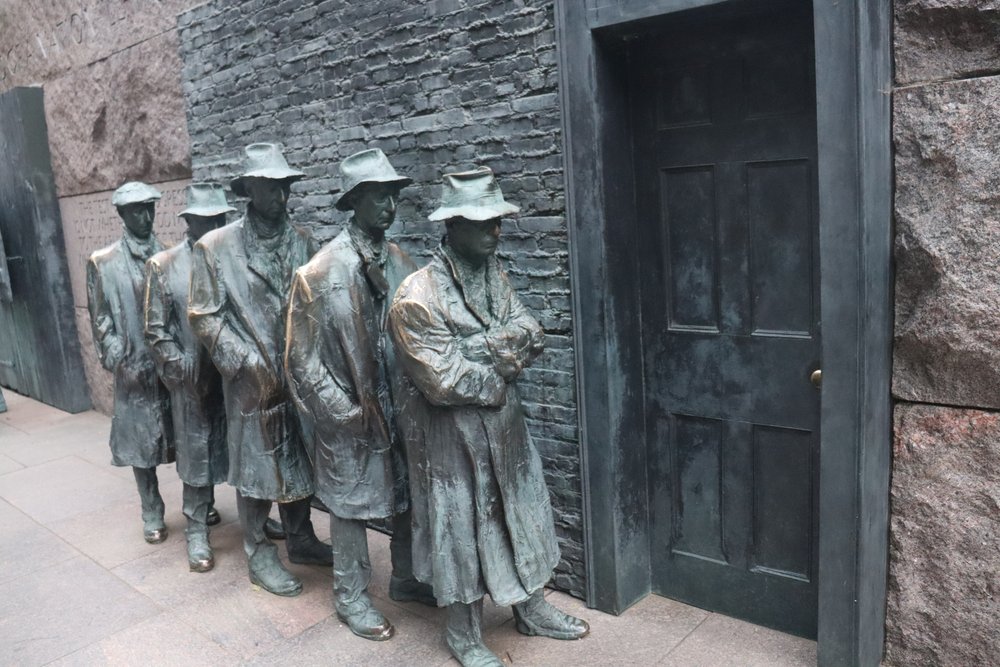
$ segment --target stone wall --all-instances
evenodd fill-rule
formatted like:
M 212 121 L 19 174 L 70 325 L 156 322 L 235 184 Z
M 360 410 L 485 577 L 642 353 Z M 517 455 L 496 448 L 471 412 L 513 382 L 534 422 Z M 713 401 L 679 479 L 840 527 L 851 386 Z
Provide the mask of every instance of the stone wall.
M 91 337 L 85 297 L 79 288 L 88 253 L 112 242 L 121 233 L 110 200 L 112 191 L 127 180 L 174 183 L 190 177 L 190 142 L 185 121 L 175 15 L 202 0 L 3 0 L 0 7 L 0 92 L 19 85 L 43 86 L 53 174 L 60 202 L 80 340 L 92 400 L 97 410 L 111 412 L 111 376 L 99 366 Z M 169 241 L 177 236 L 175 221 L 163 210 L 156 224 Z
M 1000 653 L 996 620 L 1000 615 L 1000 412 L 1000 135 L 1000 6 L 977 0 L 896 0 L 894 122 L 896 190 L 896 316 L 893 389 L 896 403 L 886 661 L 891 666 L 992 664 Z
M 309 228 L 320 240 L 332 237 L 347 219 L 331 206 L 341 186 L 337 166 L 342 158 L 366 147 L 382 147 L 398 170 L 416 180 L 402 195 L 393 235 L 421 263 L 439 242 L 443 227 L 425 218 L 436 207 L 441 173 L 483 164 L 493 168 L 508 199 L 522 206 L 521 216 L 504 223 L 500 253 L 524 302 L 539 318 L 547 334 L 546 352 L 520 381 L 530 427 L 542 456 L 555 506 L 563 557 L 554 583 L 580 596 L 583 590 L 581 503 L 567 246 L 552 0 L 285 0 L 281 2 L 215 0 L 179 16 L 180 41 L 194 177 L 226 183 L 238 173 L 243 146 L 259 140 L 283 143 L 289 162 L 309 175 L 292 188 L 292 221 Z

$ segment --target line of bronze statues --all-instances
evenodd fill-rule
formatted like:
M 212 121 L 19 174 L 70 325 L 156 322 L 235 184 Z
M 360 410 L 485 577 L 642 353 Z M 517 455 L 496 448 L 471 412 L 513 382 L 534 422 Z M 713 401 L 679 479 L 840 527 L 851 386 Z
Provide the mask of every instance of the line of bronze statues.
M 542 591 L 559 559 L 551 507 L 539 457 L 526 426 L 515 380 L 543 349 L 543 330 L 520 302 L 495 255 L 502 218 L 516 213 L 487 167 L 443 176 L 442 202 L 429 219 L 443 222 L 447 232 L 429 263 L 421 269 L 385 234 L 394 222 L 398 195 L 412 180 L 398 174 L 380 149 L 358 152 L 341 163 L 343 187 L 335 208 L 352 214 L 347 228 L 321 249 L 290 222 L 287 207 L 291 184 L 306 175 L 290 167 L 277 144 L 247 146 L 244 173 L 230 183 L 233 192 L 249 199 L 244 217 L 226 225 L 226 213 L 234 211 L 219 184 L 196 183 L 187 187 L 186 240 L 165 250 L 152 231 L 158 191 L 145 183 L 127 182 L 111 198 L 125 226 L 121 240 L 91 255 L 87 269 L 88 300 L 95 342 L 103 366 L 114 374 L 114 413 L 110 441 L 113 465 L 133 467 L 141 503 L 145 540 L 157 544 L 168 537 L 155 467 L 174 461 L 182 482 L 189 569 L 204 573 L 215 565 L 208 528 L 220 520 L 214 508 L 214 486 L 226 480 L 235 490 L 251 582 L 272 593 L 291 597 L 302 592 L 302 582 L 282 564 L 273 540 L 285 538 L 290 562 L 333 566 L 335 614 L 357 635 L 371 640 L 389 640 L 395 630 L 366 593 L 371 577 L 366 521 L 392 519 L 390 598 L 447 607 L 446 644 L 466 667 L 503 664 L 481 641 L 483 596 L 512 607 L 518 632 L 574 640 L 589 633 L 587 622 L 563 613 L 546 601 Z M 316 538 L 310 515 L 315 500 L 329 509 L 331 545 Z M 273 502 L 278 502 L 281 524 L 268 519 Z

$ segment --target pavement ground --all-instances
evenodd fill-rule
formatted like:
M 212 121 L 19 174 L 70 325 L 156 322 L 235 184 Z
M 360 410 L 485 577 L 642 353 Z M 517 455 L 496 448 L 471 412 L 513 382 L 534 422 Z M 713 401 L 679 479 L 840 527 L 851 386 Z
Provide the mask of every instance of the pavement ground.
M 0 665 L 184 665 L 405 666 L 456 666 L 442 639 L 445 611 L 388 599 L 389 555 L 387 536 L 368 531 L 375 578 L 370 588 L 377 605 L 394 624 L 398 632 L 391 641 L 376 643 L 355 637 L 332 613 L 332 575 L 327 567 L 288 565 L 304 582 L 304 593 L 293 599 L 267 594 L 248 581 L 233 490 L 224 484 L 216 488 L 216 505 L 223 519 L 210 535 L 216 558 L 215 570 L 202 574 L 188 572 L 180 482 L 172 465 L 158 468 L 170 537 L 160 545 L 144 543 L 138 498 L 131 469 L 111 467 L 108 445 L 110 418 L 93 411 L 72 415 L 7 390 L 8 412 L 0 414 Z M 522 636 L 515 630 L 510 610 L 485 603 L 485 641 L 507 665 L 534 666 L 660 665 L 674 667 L 800 667 L 816 665 L 816 643 L 651 595 L 618 617 L 587 608 L 581 600 L 550 590 L 548 599 L 563 610 L 586 619 L 593 629 L 586 639 L 569 642 Z M 330 535 L 325 513 L 313 511 L 314 525 L 323 540 Z

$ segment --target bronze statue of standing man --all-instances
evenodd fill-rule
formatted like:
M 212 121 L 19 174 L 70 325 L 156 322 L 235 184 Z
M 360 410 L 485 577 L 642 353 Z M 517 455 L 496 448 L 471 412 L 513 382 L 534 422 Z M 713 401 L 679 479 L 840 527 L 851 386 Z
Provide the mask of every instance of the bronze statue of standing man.
M 110 439 L 113 466 L 132 466 L 141 502 L 144 539 L 151 544 L 166 540 L 167 530 L 164 520 L 164 504 L 159 492 L 156 465 L 174 461 L 169 393 L 158 378 L 153 359 L 143 337 L 143 308 L 145 281 L 145 261 L 164 248 L 152 232 L 156 202 L 162 195 L 154 188 L 141 182 L 129 182 L 117 189 L 111 200 L 124 224 L 122 239 L 92 254 L 87 265 L 88 306 L 94 340 L 102 365 L 114 374 L 114 411 Z
M 209 541 L 208 526 L 219 519 L 214 510 L 214 485 L 226 481 L 228 469 L 225 409 L 222 392 L 221 377 L 188 323 L 187 310 L 193 245 L 206 233 L 225 224 L 227 212 L 235 211 L 227 202 L 222 186 L 208 183 L 194 183 L 187 187 L 187 208 L 178 215 L 188 224 L 185 239 L 174 247 L 156 254 L 146 262 L 147 278 L 145 294 L 145 336 L 163 383 L 170 390 L 178 474 L 183 482 L 183 512 L 187 519 L 186 535 L 189 566 L 192 571 L 205 572 L 213 568 L 214 560 Z
M 388 303 L 400 282 L 417 268 L 407 255 L 384 235 L 394 221 L 398 194 L 412 180 L 398 175 L 380 149 L 358 152 L 341 163 L 345 191 L 336 204 L 338 209 L 353 211 L 349 225 L 295 274 L 289 311 L 286 363 L 292 390 L 304 421 L 311 425 L 316 494 L 330 510 L 336 615 L 357 635 L 372 640 L 389 640 L 395 629 L 373 605 L 367 591 L 371 575 L 365 520 L 397 517 L 393 522 L 391 597 L 398 600 L 415 600 L 434 605 L 430 587 L 413 579 L 405 459 L 396 424 L 393 391 L 398 384 L 398 369 L 386 334 Z
M 235 487 L 251 581 L 274 594 L 292 596 L 300 594 L 303 584 L 279 561 L 277 549 L 264 532 L 272 502 L 278 501 L 286 534 L 289 559 L 297 563 L 332 565 L 331 548 L 316 538 L 310 519 L 312 473 L 288 390 L 284 364 L 286 310 L 293 271 L 307 262 L 314 248 L 305 234 L 290 226 L 286 207 L 291 184 L 305 175 L 290 168 L 277 145 L 262 143 L 246 147 L 246 171 L 230 184 L 236 194 L 250 198 L 244 218 L 205 235 L 194 245 L 188 315 L 193 331 L 207 349 L 222 377 L 226 408 L 230 483 Z
M 404 281 L 395 295 L 389 314 L 391 335 L 410 388 L 402 398 L 411 406 L 400 418 L 407 446 L 413 508 L 413 555 L 416 578 L 431 584 L 438 603 L 449 607 L 445 642 L 464 667 L 500 667 L 503 663 L 483 644 L 481 634 L 482 599 L 488 593 L 497 605 L 513 605 L 517 631 L 559 639 L 581 639 L 590 629 L 584 621 L 563 613 L 544 600 L 543 589 L 559 559 L 551 507 L 540 459 L 527 430 L 516 384 L 519 374 L 543 350 L 543 331 L 517 298 L 496 256 L 501 218 L 519 210 L 505 201 L 490 169 L 445 175 L 442 204 L 429 218 L 446 221 L 447 235 L 431 261 Z

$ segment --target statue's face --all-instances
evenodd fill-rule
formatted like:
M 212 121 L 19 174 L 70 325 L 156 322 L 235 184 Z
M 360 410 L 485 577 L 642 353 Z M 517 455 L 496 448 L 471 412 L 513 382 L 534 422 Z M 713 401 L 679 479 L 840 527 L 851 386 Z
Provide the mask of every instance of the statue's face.
M 460 256 L 473 263 L 481 263 L 494 254 L 499 242 L 501 219 L 495 218 L 483 221 L 474 221 L 461 218 L 456 218 L 449 221 L 447 229 L 449 246 Z
M 226 218 L 225 214 L 213 216 L 202 216 L 189 214 L 184 216 L 188 226 L 188 235 L 195 241 L 201 238 L 205 233 L 223 226 L 226 222 Z
M 286 210 L 286 205 L 289 197 L 291 182 L 287 180 L 280 180 L 264 178 L 247 178 L 245 182 L 245 188 L 255 210 L 264 218 L 270 220 L 281 220 Z
M 377 238 L 382 236 L 393 224 L 395 217 L 398 194 L 400 189 L 398 185 L 383 183 L 365 183 L 351 195 L 351 203 L 353 207 L 355 223 L 370 235 Z
M 155 204 L 152 202 L 136 203 L 123 205 L 118 207 L 118 212 L 129 232 L 136 237 L 141 239 L 145 239 L 149 237 L 152 231 L 152 227 L 155 213 Z

